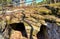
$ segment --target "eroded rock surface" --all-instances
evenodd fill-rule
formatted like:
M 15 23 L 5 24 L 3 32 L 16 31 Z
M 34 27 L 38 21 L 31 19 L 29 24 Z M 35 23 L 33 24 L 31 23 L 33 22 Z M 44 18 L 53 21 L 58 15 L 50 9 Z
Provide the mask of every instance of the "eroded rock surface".
M 60 13 L 59 11 L 60 9 L 58 9 L 58 12 L 57 9 L 59 7 L 56 8 L 51 6 L 41 6 L 41 7 L 37 7 L 37 8 L 35 7 L 35 8 L 33 8 L 31 7 L 31 8 L 27 8 L 23 10 L 20 10 L 12 13 L 14 13 L 6 14 L 4 15 L 2 14 L 2 15 L 0 15 L 0 19 L 1 19 L 0 22 L 1 22 L 1 24 L 4 24 L 4 23 L 2 23 L 3 20 L 5 23 L 7 23 L 9 27 L 9 24 L 13 24 L 13 23 L 19 23 L 19 22 L 23 22 L 25 26 L 26 29 L 26 31 L 28 35 L 30 34 L 30 30 L 32 29 L 31 28 L 30 25 L 33 27 L 33 36 L 35 36 L 36 37 L 36 35 L 40 31 L 40 28 L 42 24 L 45 25 L 46 24 L 46 21 L 45 20 L 49 20 L 56 23 L 56 24 L 60 25 L 60 17 L 58 17 L 60 14 L 57 13 Z M 56 30 L 54 31 L 54 29 L 52 29 L 52 33 L 53 31 L 55 32 Z M 55 33 L 56 35 L 54 35 L 54 37 L 58 34 Z M 2 29 L 4 29 L 4 27 L 2 27 Z M 0 28 L 1 28 L 1 25 L 0 25 Z M 53 28 L 56 28 L 56 27 L 53 27 Z M 54 39 L 54 38 L 51 38 L 51 39 Z M 53 7 L 54 9 L 52 10 Z M 29 22 L 29 24 L 27 22 Z M 4 25 L 2 25 L 2 26 L 4 26 Z M 47 25 L 50 26 L 50 25 Z M 52 37 L 52 36 L 49 36 Z M 58 39 L 59 39 L 59 36 Z M 56 13 L 54 14 L 54 13 Z M 28 21 L 26 22 L 26 21 Z M 29 24 L 31 24 L 29 25 Z M 50 31 L 48 30 L 48 31 Z M 16 9 L 15 9 L 16 10 Z M 42 10 L 41 10 L 42 9 Z M 57 14 L 57 15 L 56 14 Z M 2 30 L 1 30 L 2 31 Z M 49 32 L 50 33 L 50 32 Z M 21 34 L 21 33 L 20 33 Z

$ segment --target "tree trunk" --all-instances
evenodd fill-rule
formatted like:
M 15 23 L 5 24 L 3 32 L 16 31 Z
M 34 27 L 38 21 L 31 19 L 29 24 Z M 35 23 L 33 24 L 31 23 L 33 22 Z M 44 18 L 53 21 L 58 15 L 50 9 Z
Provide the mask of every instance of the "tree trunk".
M 56 3 L 56 0 L 54 0 L 54 3 Z

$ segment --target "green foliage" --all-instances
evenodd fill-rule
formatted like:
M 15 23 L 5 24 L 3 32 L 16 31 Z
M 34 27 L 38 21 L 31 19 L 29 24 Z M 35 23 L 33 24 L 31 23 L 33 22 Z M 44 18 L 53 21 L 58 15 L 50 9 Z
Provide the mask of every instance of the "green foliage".
M 49 0 L 44 0 L 38 3 L 37 4 L 37 5 L 44 4 L 48 3 Z
M 11 0 L 7 0 L 8 3 L 11 3 L 13 1 Z
M 38 1 L 37 5 L 43 4 L 43 1 L 39 2 Z
M 11 0 L 0 0 L 0 4 L 3 3 L 11 3 L 13 1 Z
M 47 4 L 56 3 L 60 2 L 60 1 L 56 0 L 42 0 L 44 1 L 37 3 L 40 4 Z
M 0 5 L 2 2 L 2 0 L 0 0 Z

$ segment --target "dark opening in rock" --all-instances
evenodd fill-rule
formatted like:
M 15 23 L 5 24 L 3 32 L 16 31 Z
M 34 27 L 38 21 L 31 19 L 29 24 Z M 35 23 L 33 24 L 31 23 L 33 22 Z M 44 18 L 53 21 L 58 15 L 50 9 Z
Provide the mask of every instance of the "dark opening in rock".
M 37 33 L 37 38 L 40 39 L 45 39 L 45 38 L 46 26 L 45 25 L 41 25 L 40 31 Z
M 22 23 L 12 23 L 14 24 L 10 24 L 11 28 L 15 30 L 20 31 L 24 37 L 27 37 L 27 35 L 24 24 Z

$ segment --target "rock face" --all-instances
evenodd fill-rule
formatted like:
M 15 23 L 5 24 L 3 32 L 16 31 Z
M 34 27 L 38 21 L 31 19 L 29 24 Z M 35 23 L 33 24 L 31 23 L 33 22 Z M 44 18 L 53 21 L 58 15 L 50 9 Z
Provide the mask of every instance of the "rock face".
M 11 39 L 22 39 L 22 33 L 18 31 L 14 31 L 13 33 L 12 31 L 12 34 L 10 38 Z
M 49 38 L 47 39 L 60 39 L 60 35 L 59 30 L 60 30 L 58 25 L 57 25 L 54 23 L 47 23 L 48 28 L 47 29 L 47 33 Z
M 5 38 L 1 35 L 3 34 L 0 34 L 0 39 L 4 39 Z
M 11 34 L 11 39 L 12 39 L 12 38 L 15 39 L 15 38 L 12 37 L 13 36 L 15 35 L 15 33 L 12 34 L 9 32 L 12 31 L 13 29 L 14 28 L 15 31 L 14 32 L 16 32 L 17 36 L 15 36 L 17 38 L 20 36 L 20 33 L 22 35 L 27 33 L 27 35 L 26 35 L 28 37 L 28 39 L 32 37 L 33 38 L 35 39 L 35 36 L 36 38 L 38 37 L 38 39 L 40 39 L 39 37 L 40 37 L 40 34 L 42 37 L 41 39 L 45 39 L 45 37 L 46 37 L 46 39 L 59 39 L 59 37 L 60 35 L 59 35 L 60 33 L 59 32 L 60 32 L 60 29 L 57 26 L 60 25 L 59 23 L 60 23 L 60 18 L 59 18 L 60 14 L 57 14 L 60 13 L 58 7 L 57 8 L 51 7 L 51 6 L 46 6 L 44 5 L 44 6 L 41 6 L 36 8 L 36 7 L 35 8 L 26 8 L 24 10 L 21 10 L 21 11 L 20 10 L 19 11 L 16 10 L 17 11 L 9 14 L 5 14 L 5 15 L 2 14 L 2 15 L 0 15 L 0 31 L 3 31 L 2 35 L 3 35 L 3 37 L 5 37 L 5 39 L 7 38 L 8 39 L 10 37 Z M 16 23 L 19 24 L 19 22 L 22 22 L 24 24 L 25 27 L 21 28 L 21 26 L 23 26 L 23 25 L 20 25 L 20 26 L 13 23 Z M 47 20 L 49 23 L 48 22 L 45 29 L 45 31 L 44 28 L 41 28 L 41 25 L 45 25 Z M 18 28 L 18 30 L 16 31 L 16 28 Z M 20 29 L 21 33 L 19 32 L 19 29 Z M 10 24 L 14 24 L 14 25 L 10 25 Z M 19 26 L 19 27 L 15 27 L 15 26 Z M 58 25 L 55 25 L 55 24 L 58 24 Z M 43 29 L 40 31 L 40 29 Z M 51 24 L 50 22 L 52 22 Z M 13 27 L 12 29 L 11 27 Z M 37 33 L 39 34 L 37 35 Z M 26 33 L 23 32 L 26 32 Z M 54 24 L 54 23 L 56 23 Z M 6 28 L 5 27 L 6 26 Z M 9 26 L 7 27 L 7 26 Z M 25 28 L 23 29 L 23 28 Z M 46 29 L 48 29 L 46 30 Z M 42 32 L 42 31 L 44 31 Z M 8 32 L 6 33 L 6 32 Z M 32 34 L 30 35 L 30 34 Z M 52 8 L 53 8 L 53 9 Z M 19 28 L 20 27 L 20 28 Z M 24 31 L 25 30 L 25 31 Z M 39 32 L 40 31 L 40 32 Z M 39 32 L 39 33 L 38 33 Z M 44 33 L 43 33 L 44 32 Z M 22 34 L 21 33 L 22 33 Z M 46 36 L 45 36 L 46 35 Z M 18 37 L 17 36 L 18 36 Z
M 60 39 L 60 32 L 59 34 L 60 29 L 58 28 L 60 28 L 57 24 L 53 23 L 51 23 L 47 22 L 47 25 L 42 25 L 40 30 L 37 34 L 38 39 Z

